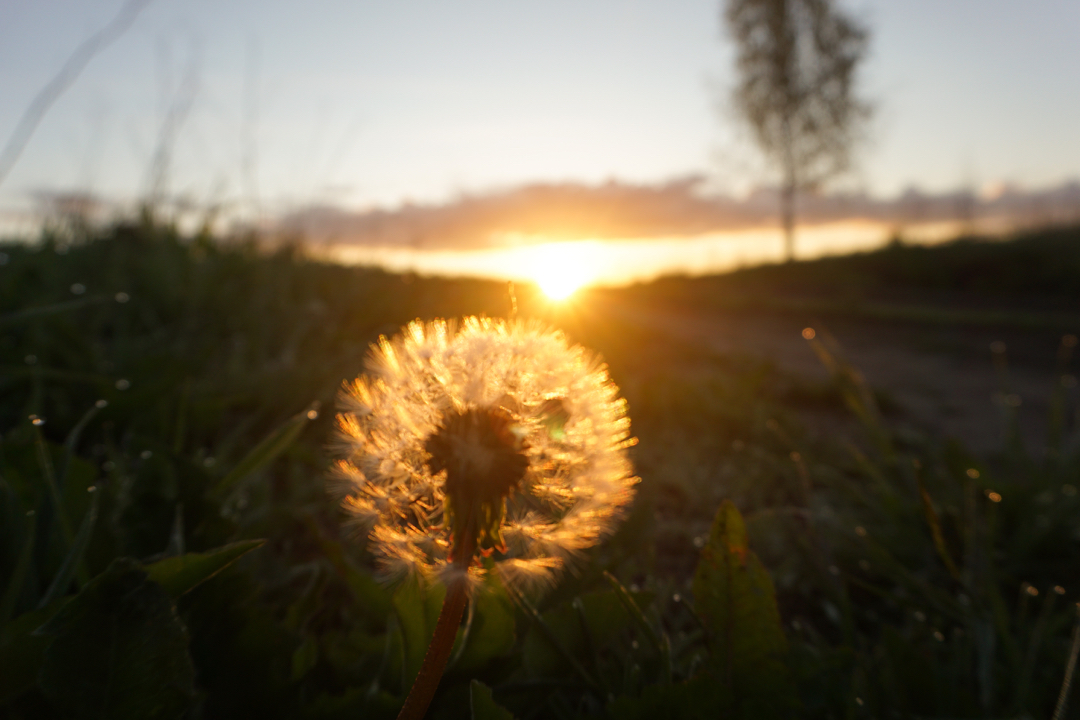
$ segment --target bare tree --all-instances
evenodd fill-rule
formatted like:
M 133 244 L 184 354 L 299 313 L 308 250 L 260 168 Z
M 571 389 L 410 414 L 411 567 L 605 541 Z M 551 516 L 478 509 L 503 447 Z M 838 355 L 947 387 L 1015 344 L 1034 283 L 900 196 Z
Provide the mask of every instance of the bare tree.
M 854 90 L 855 70 L 867 52 L 868 32 L 836 7 L 833 0 L 727 0 L 725 20 L 737 47 L 738 82 L 733 95 L 736 110 L 749 127 L 762 153 L 782 172 L 781 211 L 787 260 L 793 259 L 797 191 L 817 186 L 848 168 L 853 144 L 870 114 L 870 105 L 856 97 Z

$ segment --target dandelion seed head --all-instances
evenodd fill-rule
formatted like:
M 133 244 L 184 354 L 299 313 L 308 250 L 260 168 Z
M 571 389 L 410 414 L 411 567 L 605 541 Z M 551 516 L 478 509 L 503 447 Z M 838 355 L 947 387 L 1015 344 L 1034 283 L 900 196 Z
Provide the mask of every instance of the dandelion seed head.
M 456 324 L 441 320 L 411 323 L 393 338 L 382 337 L 371 350 L 365 375 L 345 385 L 338 420 L 340 460 L 331 472 L 331 485 L 343 499 L 343 507 L 366 533 L 386 580 L 395 581 L 416 573 L 435 581 L 478 583 L 492 567 L 503 581 L 526 589 L 548 586 L 558 571 L 609 533 L 634 495 L 635 478 L 626 451 L 633 444 L 625 405 L 602 362 L 583 348 L 569 343 L 563 334 L 538 324 L 469 317 Z M 465 569 L 450 563 L 456 535 L 467 525 L 475 530 L 479 548 L 490 560 Z

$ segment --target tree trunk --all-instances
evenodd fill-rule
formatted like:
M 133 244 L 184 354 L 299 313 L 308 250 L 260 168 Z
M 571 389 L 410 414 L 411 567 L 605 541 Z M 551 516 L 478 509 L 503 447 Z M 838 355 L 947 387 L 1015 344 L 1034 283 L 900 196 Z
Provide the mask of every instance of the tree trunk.
M 796 182 L 793 174 L 788 174 L 783 185 L 781 196 L 781 214 L 784 236 L 784 242 L 785 262 L 794 262 L 795 220 Z

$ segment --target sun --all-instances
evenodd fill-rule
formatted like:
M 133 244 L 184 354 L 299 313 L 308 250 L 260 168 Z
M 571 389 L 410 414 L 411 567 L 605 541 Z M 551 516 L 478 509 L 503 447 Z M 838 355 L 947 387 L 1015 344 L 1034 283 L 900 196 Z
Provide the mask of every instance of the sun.
M 592 263 L 590 248 L 571 243 L 551 243 L 535 247 L 528 261 L 530 264 L 529 273 L 545 295 L 552 300 L 565 300 L 593 280 Z

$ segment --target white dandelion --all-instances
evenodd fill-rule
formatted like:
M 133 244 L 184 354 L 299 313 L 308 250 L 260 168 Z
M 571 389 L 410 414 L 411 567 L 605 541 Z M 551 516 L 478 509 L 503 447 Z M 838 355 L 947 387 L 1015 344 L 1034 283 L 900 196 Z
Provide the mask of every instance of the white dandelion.
M 636 481 L 625 449 L 633 444 L 625 405 L 602 362 L 583 348 L 569 343 L 563 334 L 538 324 L 469 317 L 458 327 L 445 321 L 413 322 L 393 339 L 381 338 L 368 359 L 368 374 L 346 385 L 339 420 L 343 457 L 334 473 L 344 496 L 343 505 L 367 531 L 370 545 L 389 579 L 415 574 L 450 586 L 467 578 L 475 585 L 492 567 L 507 584 L 534 586 L 549 582 L 568 562 L 609 533 L 631 498 Z

